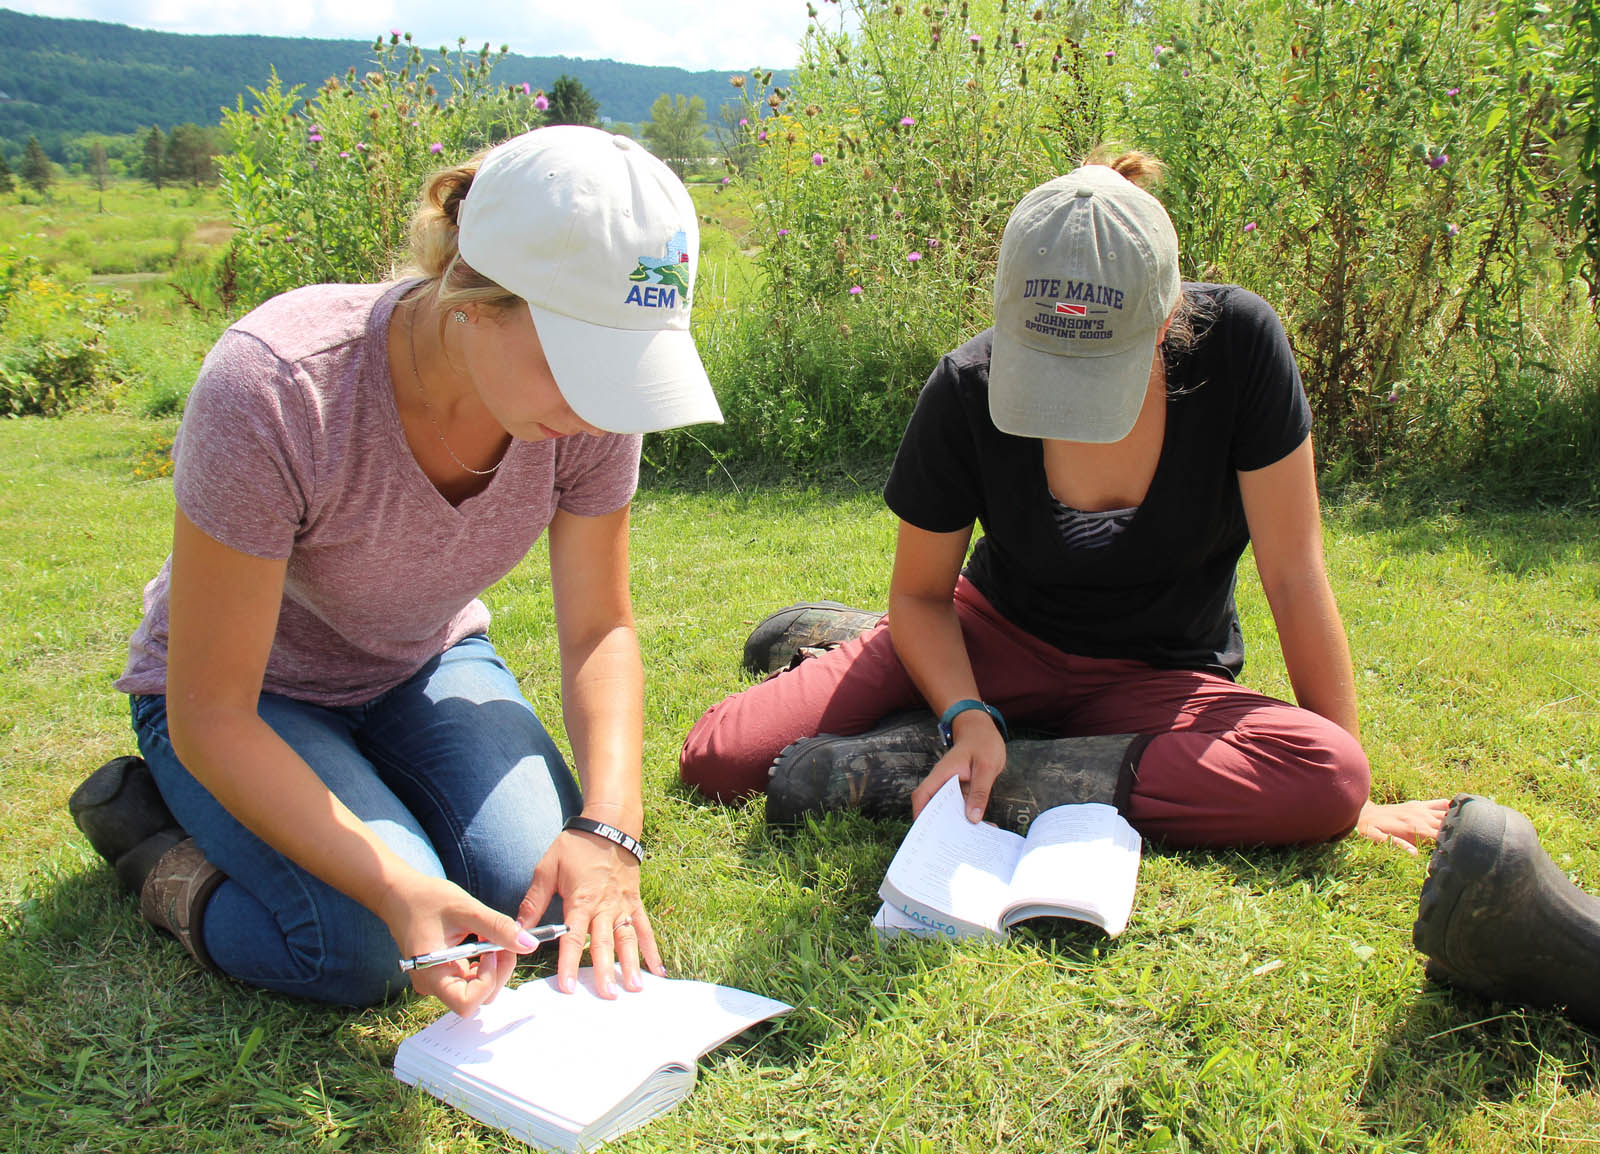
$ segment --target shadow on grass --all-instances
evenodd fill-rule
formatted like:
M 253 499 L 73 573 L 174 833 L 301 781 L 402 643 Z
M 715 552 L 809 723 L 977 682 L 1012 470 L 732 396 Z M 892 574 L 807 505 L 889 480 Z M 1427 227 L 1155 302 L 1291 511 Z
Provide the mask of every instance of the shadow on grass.
M 1600 1037 L 1548 1010 L 1527 1009 L 1489 1001 L 1430 980 L 1375 1049 L 1358 1105 L 1374 1133 L 1437 1133 L 1453 1118 L 1473 1113 L 1485 1104 L 1509 1103 L 1537 1096 L 1552 1100 L 1559 1093 L 1571 1096 L 1591 1094 L 1600 1084 Z

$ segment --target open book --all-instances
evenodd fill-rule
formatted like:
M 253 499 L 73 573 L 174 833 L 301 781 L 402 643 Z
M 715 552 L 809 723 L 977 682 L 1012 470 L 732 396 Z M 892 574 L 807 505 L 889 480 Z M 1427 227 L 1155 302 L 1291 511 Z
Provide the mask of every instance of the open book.
M 885 903 L 872 923 L 882 937 L 901 933 L 945 937 L 1004 936 L 1009 925 L 1030 918 L 1048 916 L 1073 918 L 1093 923 L 1113 937 L 1124 931 L 1133 906 L 1142 839 L 1113 806 L 1095 803 L 1064 805 L 1041 812 L 1031 823 L 1026 837 L 966 819 L 959 781 L 952 777 L 916 818 L 890 865 L 879 892 Z
M 585 967 L 574 994 L 560 993 L 553 977 L 506 989 L 470 1019 L 451 1013 L 401 1042 L 395 1057 L 395 1076 L 534 1146 L 565 1151 L 590 1150 L 670 1110 L 693 1090 L 697 1057 L 758 1022 L 790 1011 L 789 1005 L 735 989 L 701 982 L 668 980 L 644 972 L 642 992 L 622 991 L 615 1000 L 602 999 L 594 992 L 592 969 Z

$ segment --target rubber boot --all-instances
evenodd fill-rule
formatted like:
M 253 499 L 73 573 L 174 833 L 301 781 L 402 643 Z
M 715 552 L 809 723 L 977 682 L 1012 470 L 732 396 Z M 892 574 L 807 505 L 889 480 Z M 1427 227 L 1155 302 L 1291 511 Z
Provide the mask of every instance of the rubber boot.
M 1570 1019 L 1600 1030 L 1600 901 L 1574 885 L 1541 847 L 1531 822 L 1522 814 L 1478 795 L 1460 794 L 1450 803 L 1420 896 L 1419 916 L 1412 934 L 1417 949 L 1429 958 L 1425 969 L 1431 977 L 1487 998 L 1532 1006 L 1563 1008 Z
M 183 832 L 159 792 L 146 762 L 138 756 L 117 757 L 96 770 L 73 792 L 68 801 L 69 812 L 94 849 L 115 868 L 126 889 L 138 894 L 147 868 L 136 864 L 124 865 L 124 860 L 157 835 L 176 833 L 179 841 Z M 147 849 L 140 859 L 150 857 Z
M 794 742 L 779 755 L 770 770 L 767 794 L 767 821 L 775 825 L 795 824 L 808 813 L 851 809 L 873 818 L 909 818 L 911 794 L 946 751 L 931 713 L 893 716 L 872 731 L 853 737 L 823 735 Z M 1006 767 L 994 784 L 984 820 L 1021 834 L 1040 812 L 1065 803 L 1102 802 L 1126 813 L 1138 762 L 1150 736 L 1127 734 L 1047 739 L 1013 739 L 1006 744 Z
M 848 607 L 834 601 L 819 601 L 791 605 L 768 616 L 753 629 L 744 646 L 743 667 L 751 675 L 764 676 L 790 667 L 799 660 L 824 652 L 856 637 L 877 625 L 884 614 Z
M 205 969 L 216 971 L 216 966 L 204 946 L 203 925 L 205 906 L 216 889 L 226 879 L 224 874 L 209 862 L 193 840 L 180 834 L 148 867 L 140 893 L 140 912 L 150 924 L 173 935 L 191 956 Z

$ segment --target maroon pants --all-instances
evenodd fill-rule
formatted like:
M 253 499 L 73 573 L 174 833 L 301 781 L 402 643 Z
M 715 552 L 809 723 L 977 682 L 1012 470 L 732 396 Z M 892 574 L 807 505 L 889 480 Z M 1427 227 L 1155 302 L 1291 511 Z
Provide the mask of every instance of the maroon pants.
M 1294 844 L 1332 839 L 1350 831 L 1369 792 L 1370 772 L 1366 756 L 1353 736 L 1323 717 L 1205 672 L 1155 668 L 1135 660 L 1090 658 L 1067 654 L 1031 636 L 999 615 L 981 594 L 962 577 L 954 600 L 981 697 L 1001 711 L 1009 724 L 1067 736 L 1129 733 L 1154 735 L 1140 758 L 1128 816 L 1141 833 L 1178 846 Z M 819 733 L 850 735 L 867 731 L 890 712 L 926 705 L 894 651 L 885 622 L 866 634 L 722 701 L 708 710 L 689 733 L 679 759 L 683 780 L 710 797 L 727 799 L 764 790 L 770 765 L 786 744 Z

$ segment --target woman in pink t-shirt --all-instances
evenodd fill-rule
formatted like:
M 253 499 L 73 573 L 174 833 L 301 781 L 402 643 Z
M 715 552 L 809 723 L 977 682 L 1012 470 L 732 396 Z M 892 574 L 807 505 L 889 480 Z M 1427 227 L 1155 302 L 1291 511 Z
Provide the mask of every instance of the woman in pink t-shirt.
M 174 934 L 197 960 L 253 984 L 332 1002 L 368 1004 L 404 986 L 400 959 L 438 952 L 474 936 L 504 950 L 408 971 L 411 984 L 467 1014 L 502 987 L 540 922 L 561 919 L 558 980 L 571 990 L 587 936 L 600 995 L 639 986 L 641 964 L 659 973 L 661 961 L 640 895 L 642 674 L 628 588 L 628 515 L 643 432 L 722 418 L 687 329 L 697 243 L 696 213 L 680 182 L 631 140 L 565 125 L 530 132 L 429 180 L 412 231 L 413 278 L 377 286 L 315 285 L 271 300 L 229 329 L 204 363 L 174 447 L 177 512 L 172 557 L 150 586 L 123 678 L 142 755 L 103 766 L 72 797 L 73 816 L 157 926 Z M 487 636 L 488 614 L 477 595 L 515 567 L 547 528 L 565 725 L 582 790 Z

